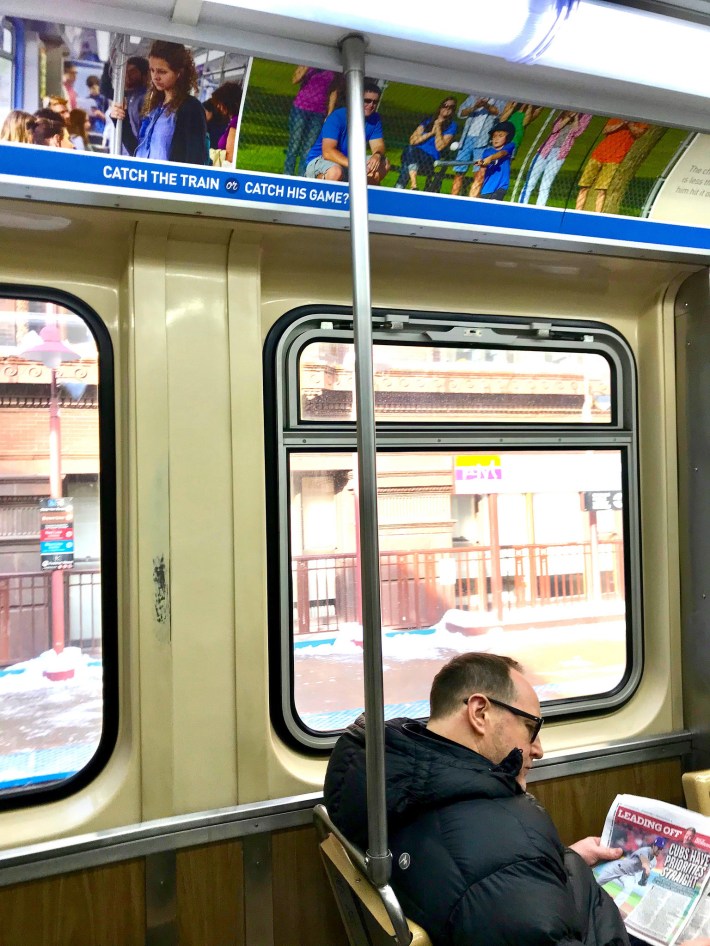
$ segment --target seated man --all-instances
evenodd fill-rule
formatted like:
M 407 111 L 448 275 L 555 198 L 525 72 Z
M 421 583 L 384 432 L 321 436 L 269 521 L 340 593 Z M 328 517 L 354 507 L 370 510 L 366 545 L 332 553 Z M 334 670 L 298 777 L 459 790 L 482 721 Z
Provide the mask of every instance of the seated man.
M 347 111 L 345 107 L 336 109 L 326 118 L 318 138 L 306 157 L 306 177 L 337 181 L 347 181 L 349 162 L 348 154 Z M 367 184 L 379 185 L 391 166 L 386 158 L 381 117 L 376 110 L 379 103 L 381 93 L 379 88 L 374 82 L 364 82 L 365 137 L 372 153 L 367 162 Z
M 407 719 L 389 720 L 386 725 L 386 769 L 388 818 L 393 865 L 392 884 L 407 915 L 426 928 L 435 946 L 534 946 L 553 943 L 568 946 L 627 946 L 629 940 L 618 910 L 595 880 L 589 866 L 622 856 L 621 849 L 601 848 L 598 838 L 588 838 L 565 849 L 549 816 L 526 791 L 526 777 L 535 760 L 543 756 L 539 733 L 542 723 L 538 698 L 515 660 L 490 654 L 470 653 L 453 658 L 435 677 L 430 697 L 431 717 L 427 724 Z M 325 802 L 333 822 L 362 849 L 367 847 L 364 726 L 361 718 L 340 737 L 332 754 L 325 780 Z

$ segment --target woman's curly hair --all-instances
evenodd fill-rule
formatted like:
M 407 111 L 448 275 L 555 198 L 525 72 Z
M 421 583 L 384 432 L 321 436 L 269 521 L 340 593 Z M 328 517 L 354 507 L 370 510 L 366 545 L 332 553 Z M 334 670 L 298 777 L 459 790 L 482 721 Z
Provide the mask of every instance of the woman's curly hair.
M 178 77 L 172 97 L 167 107 L 168 111 L 176 112 L 190 94 L 197 91 L 198 85 L 198 77 L 193 57 L 191 51 L 183 45 L 160 40 L 156 40 L 151 47 L 147 57 L 165 60 L 172 70 L 178 73 Z M 147 115 L 164 102 L 164 92 L 156 89 L 151 83 L 146 94 L 142 110 L 142 115 Z

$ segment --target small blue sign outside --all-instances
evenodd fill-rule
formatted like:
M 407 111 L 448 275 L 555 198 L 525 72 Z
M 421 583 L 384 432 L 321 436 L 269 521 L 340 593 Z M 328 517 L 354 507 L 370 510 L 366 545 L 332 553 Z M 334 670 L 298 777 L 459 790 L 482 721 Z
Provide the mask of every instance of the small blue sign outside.
M 73 553 L 74 545 L 74 541 L 45 541 L 40 543 L 40 550 L 42 555 L 46 555 L 60 553 L 65 554 L 71 552 Z
M 40 500 L 39 508 L 40 516 L 40 547 L 41 567 L 43 571 L 73 568 L 74 561 L 74 543 L 73 500 L 69 498 L 45 498 Z

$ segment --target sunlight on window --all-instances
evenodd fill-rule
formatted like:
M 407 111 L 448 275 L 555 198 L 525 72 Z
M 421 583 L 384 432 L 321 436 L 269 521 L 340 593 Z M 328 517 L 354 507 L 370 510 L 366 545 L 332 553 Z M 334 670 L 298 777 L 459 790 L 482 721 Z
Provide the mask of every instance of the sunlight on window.
M 378 456 L 378 500 L 385 698 L 389 715 L 428 715 L 427 696 L 433 674 L 451 656 L 474 649 L 509 654 L 525 664 L 543 699 L 564 699 L 608 692 L 620 683 L 626 668 L 626 639 L 621 455 L 617 450 L 546 452 L 505 450 L 495 454 L 399 452 Z M 296 708 L 303 722 L 313 730 L 334 731 L 351 722 L 363 709 L 362 639 L 356 518 L 357 490 L 353 453 L 293 453 L 290 457 L 293 646 Z
M 98 349 L 85 320 L 57 304 L 24 299 L 1 299 L 0 304 L 0 792 L 58 782 L 82 770 L 95 754 L 101 737 L 103 708 L 102 685 L 101 553 L 99 473 Z

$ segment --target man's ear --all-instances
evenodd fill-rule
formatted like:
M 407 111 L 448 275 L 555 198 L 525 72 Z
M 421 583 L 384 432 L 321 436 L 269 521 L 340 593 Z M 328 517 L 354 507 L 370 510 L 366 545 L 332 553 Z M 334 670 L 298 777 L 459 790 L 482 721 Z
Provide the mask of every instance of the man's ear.
M 474 694 L 468 699 L 467 710 L 469 722 L 476 735 L 480 737 L 484 735 L 487 727 L 488 701 L 482 694 Z

